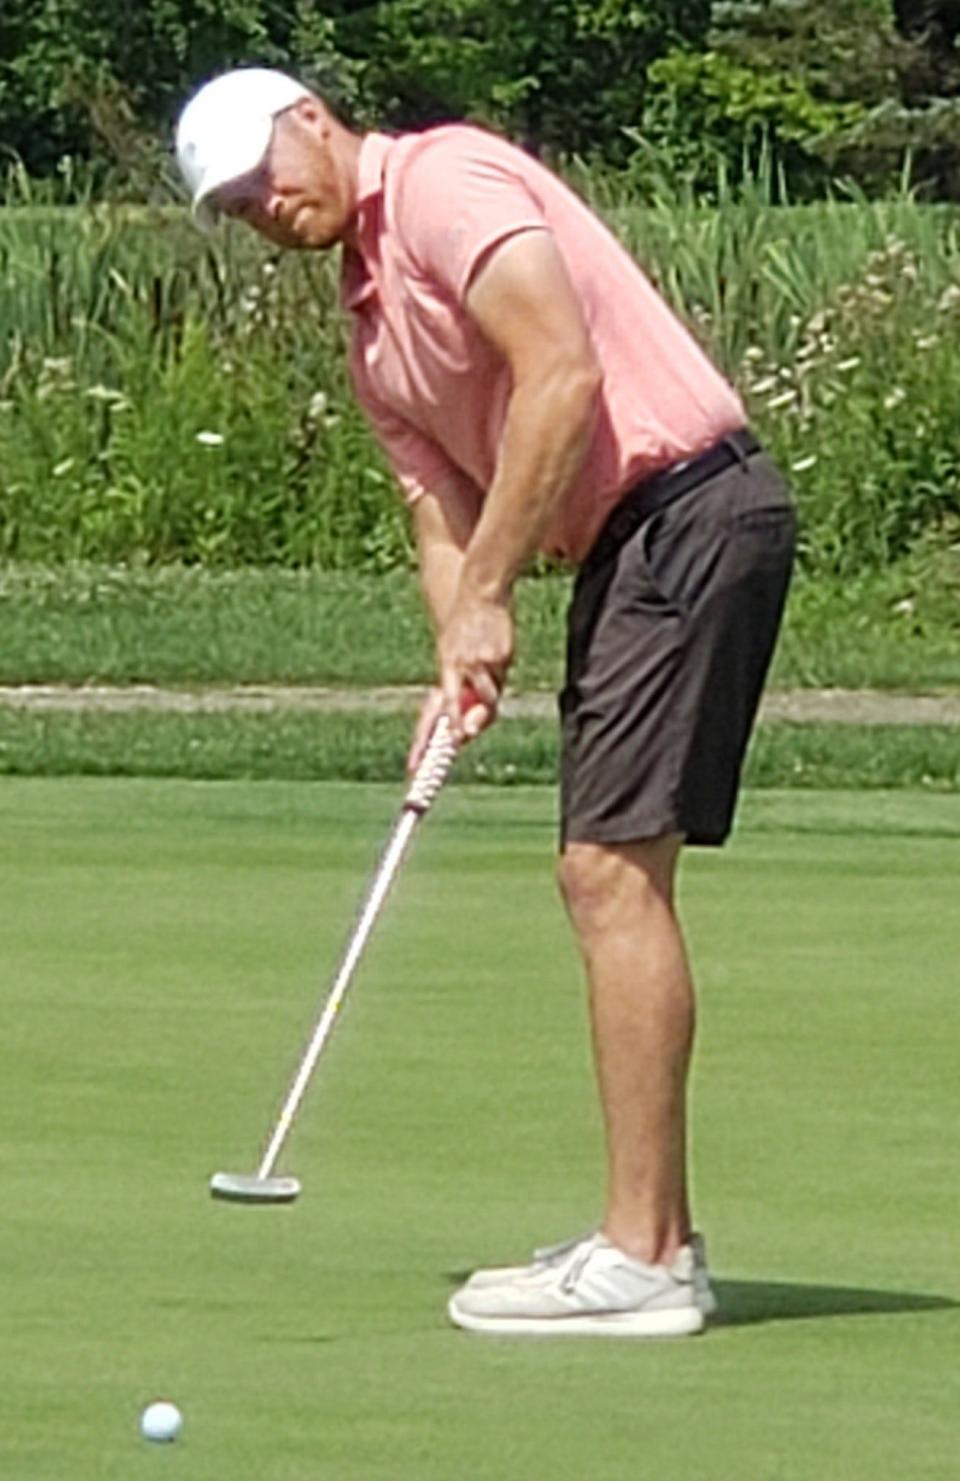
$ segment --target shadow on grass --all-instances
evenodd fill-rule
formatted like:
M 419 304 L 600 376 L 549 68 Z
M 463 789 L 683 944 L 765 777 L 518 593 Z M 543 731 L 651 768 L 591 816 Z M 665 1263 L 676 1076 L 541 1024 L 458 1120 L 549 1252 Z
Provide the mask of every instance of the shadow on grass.
M 721 1280 L 714 1283 L 720 1309 L 714 1321 L 716 1325 L 739 1326 L 779 1321 L 814 1319 L 838 1316 L 873 1315 L 960 1309 L 960 1302 L 942 1296 L 907 1292 L 783 1282 Z
M 839 1316 L 883 1315 L 960 1309 L 960 1302 L 939 1295 L 849 1287 L 748 1280 L 713 1280 L 713 1285 L 719 1304 L 719 1312 L 710 1322 L 711 1326 L 746 1326 L 780 1321 L 820 1319 Z M 470 1272 L 448 1272 L 449 1284 L 459 1286 L 467 1279 Z

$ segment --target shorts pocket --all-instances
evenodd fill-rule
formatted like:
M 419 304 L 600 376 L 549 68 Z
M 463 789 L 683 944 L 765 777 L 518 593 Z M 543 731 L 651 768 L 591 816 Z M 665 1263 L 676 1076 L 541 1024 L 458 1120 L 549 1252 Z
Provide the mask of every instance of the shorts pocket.
M 700 594 L 708 583 L 724 546 L 724 532 L 714 510 L 703 504 L 695 508 L 692 503 L 684 505 L 680 501 L 648 517 L 638 531 L 633 544 L 636 561 L 635 579 L 638 603 L 658 609 L 665 615 L 687 616 L 696 604 Z
M 763 567 L 780 567 L 791 562 L 796 544 L 797 520 L 792 505 L 784 504 L 744 510 L 733 517 L 730 527 L 730 536 L 744 556 L 749 555 L 751 563 Z

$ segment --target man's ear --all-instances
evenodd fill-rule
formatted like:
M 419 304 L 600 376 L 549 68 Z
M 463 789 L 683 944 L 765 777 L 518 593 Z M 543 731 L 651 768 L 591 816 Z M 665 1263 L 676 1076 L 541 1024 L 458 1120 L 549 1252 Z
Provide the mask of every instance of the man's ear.
M 319 100 L 311 97 L 303 97 L 294 104 L 292 111 L 300 122 L 322 137 L 326 137 L 330 130 L 331 116 L 329 112 Z

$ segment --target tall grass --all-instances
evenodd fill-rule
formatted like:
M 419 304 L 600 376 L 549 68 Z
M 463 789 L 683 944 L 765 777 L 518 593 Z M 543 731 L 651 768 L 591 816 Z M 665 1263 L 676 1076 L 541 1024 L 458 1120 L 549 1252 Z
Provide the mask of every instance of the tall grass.
M 221 565 L 273 563 L 378 570 L 410 562 L 409 534 L 399 500 L 347 389 L 335 261 L 270 254 L 240 228 L 203 238 L 178 211 L 43 206 L 23 191 L 24 205 L 0 211 L 0 556 L 20 560 L 182 561 Z M 804 559 L 810 569 L 848 574 L 881 566 L 926 539 L 950 548 L 960 535 L 960 216 L 950 208 L 921 207 L 909 201 L 836 201 L 796 208 L 770 205 L 777 192 L 762 175 L 726 191 L 715 209 L 665 190 L 640 206 L 623 186 L 581 174 L 576 178 L 740 389 L 755 425 L 793 477 L 802 516 Z
M 954 207 L 922 207 L 908 198 L 883 201 L 845 199 L 797 207 L 771 206 L 784 187 L 762 173 L 721 194 L 719 208 L 708 209 L 665 188 L 642 212 L 598 181 L 594 194 L 597 206 L 738 387 L 760 432 L 793 478 L 802 517 L 802 556 L 811 568 L 845 575 L 886 565 L 929 537 L 960 554 L 960 427 L 956 412 L 960 390 L 960 215 Z
M 347 389 L 334 264 L 305 258 L 270 258 L 239 233 L 225 231 L 209 242 L 175 212 L 33 208 L 0 212 L 0 272 L 11 291 L 4 296 L 0 326 L 0 553 L 19 559 L 191 560 L 215 564 L 263 563 L 390 566 L 404 562 L 410 547 L 401 509 Z

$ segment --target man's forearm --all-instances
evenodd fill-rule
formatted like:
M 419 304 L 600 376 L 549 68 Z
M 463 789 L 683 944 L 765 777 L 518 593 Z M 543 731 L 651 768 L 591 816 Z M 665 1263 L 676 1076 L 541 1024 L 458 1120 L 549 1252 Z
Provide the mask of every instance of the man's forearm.
M 459 576 L 461 590 L 500 602 L 507 600 L 518 574 L 537 548 L 581 469 L 591 442 L 595 423 L 598 379 L 590 370 L 559 370 L 554 377 L 514 388 L 503 430 L 496 474 L 468 546 Z
M 475 529 L 481 502 L 481 492 L 465 477 L 457 477 L 425 494 L 413 507 L 413 520 L 418 549 L 421 592 L 435 631 L 439 635 L 453 606 L 459 584 L 465 553 Z
M 439 635 L 453 604 L 459 584 L 465 556 L 463 550 L 451 544 L 421 545 L 419 572 L 421 592 L 435 633 Z

